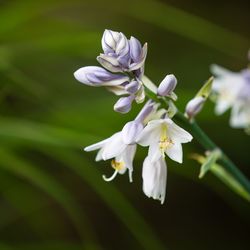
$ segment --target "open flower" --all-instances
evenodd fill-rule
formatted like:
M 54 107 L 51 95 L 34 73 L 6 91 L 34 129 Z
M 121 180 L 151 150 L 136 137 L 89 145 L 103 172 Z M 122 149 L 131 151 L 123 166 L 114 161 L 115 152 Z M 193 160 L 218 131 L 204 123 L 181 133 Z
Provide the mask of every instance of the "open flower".
M 146 196 L 151 197 L 154 199 L 157 199 L 161 201 L 161 204 L 163 204 L 165 199 L 166 190 L 167 176 L 167 167 L 166 162 L 163 156 L 160 157 L 157 161 L 153 162 L 151 161 L 150 156 L 146 157 L 143 163 L 142 175 L 143 181 L 143 190 Z
M 109 181 L 113 180 L 119 172 L 119 174 L 124 174 L 128 168 L 129 174 L 129 178 L 132 183 L 132 181 L 133 161 L 136 150 L 136 145 L 129 145 L 124 143 L 121 132 L 119 132 L 106 139 L 95 144 L 89 146 L 84 149 L 84 150 L 88 152 L 90 151 L 99 150 L 96 157 L 96 161 L 112 159 L 111 164 L 112 168 L 115 170 L 112 176 L 108 178 L 105 176 L 103 176 L 104 180 Z
M 230 124 L 232 127 L 245 128 L 250 126 L 250 70 L 248 69 L 242 71 L 237 73 L 228 70 L 214 64 L 211 68 L 212 73 L 215 74 L 216 77 L 213 84 L 213 92 L 216 98 L 216 102 L 215 113 L 219 115 L 222 114 L 229 109 L 232 108 L 230 120 Z
M 137 139 L 137 143 L 143 146 L 149 146 L 149 151 L 148 156 L 152 163 L 153 162 L 157 161 L 166 154 L 168 157 L 177 162 L 182 163 L 183 159 L 182 143 L 186 143 L 192 141 L 192 136 L 186 131 L 177 125 L 169 118 L 164 118 L 166 119 L 162 119 L 154 120 L 150 121 L 140 134 Z

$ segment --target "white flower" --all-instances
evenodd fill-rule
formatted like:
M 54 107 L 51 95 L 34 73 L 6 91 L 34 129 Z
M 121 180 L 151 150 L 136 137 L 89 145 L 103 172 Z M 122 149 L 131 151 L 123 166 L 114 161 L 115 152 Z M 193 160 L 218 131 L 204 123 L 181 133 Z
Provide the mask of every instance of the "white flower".
M 166 190 L 167 174 L 167 166 L 164 157 L 161 157 L 156 161 L 152 163 L 149 157 L 146 157 L 143 164 L 142 174 L 143 180 L 143 190 L 145 194 L 146 195 L 150 198 L 151 196 L 153 199 L 157 199 L 161 201 L 161 204 L 163 204 L 165 199 Z
M 211 69 L 212 73 L 213 73 L 217 76 L 214 81 L 213 86 L 213 91 L 216 95 L 216 102 L 215 113 L 219 115 L 226 111 L 230 108 L 232 108 L 230 120 L 230 125 L 233 127 L 242 128 L 250 126 L 250 70 L 248 69 L 242 71 L 238 73 L 232 72 L 214 64 Z
M 109 181 L 113 180 L 119 172 L 119 174 L 124 174 L 128 168 L 130 182 L 132 182 L 133 160 L 135 155 L 136 149 L 136 145 L 129 145 L 124 143 L 122 136 L 122 132 L 119 132 L 106 139 L 95 144 L 89 146 L 84 149 L 84 150 L 88 152 L 89 151 L 99 150 L 96 157 L 96 161 L 113 159 L 111 162 L 111 166 L 115 169 L 114 173 L 111 177 L 107 178 L 106 176 L 103 176 L 104 180 Z
M 167 153 L 168 157 L 177 162 L 182 163 L 183 157 L 182 147 L 182 143 L 186 143 L 192 141 L 192 136 L 186 131 L 177 125 L 169 118 L 164 118 L 166 119 L 162 119 L 154 120 L 150 121 L 140 134 L 137 139 L 138 144 L 145 146 L 149 146 L 149 151 L 148 155 L 151 162 L 157 161 Z

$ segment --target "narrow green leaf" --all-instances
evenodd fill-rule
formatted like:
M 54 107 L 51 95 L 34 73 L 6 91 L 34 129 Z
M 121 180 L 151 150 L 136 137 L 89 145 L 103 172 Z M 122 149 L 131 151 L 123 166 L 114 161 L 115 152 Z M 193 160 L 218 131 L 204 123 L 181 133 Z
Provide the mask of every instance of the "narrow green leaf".
M 196 97 L 200 96 L 207 99 L 211 92 L 212 88 L 213 79 L 215 78 L 211 77 L 210 77 L 201 88 L 196 95 Z
M 199 178 L 203 178 L 205 174 L 209 171 L 216 162 L 220 155 L 220 154 L 219 150 L 216 150 L 212 152 L 206 157 L 206 159 L 202 165 L 200 171 Z

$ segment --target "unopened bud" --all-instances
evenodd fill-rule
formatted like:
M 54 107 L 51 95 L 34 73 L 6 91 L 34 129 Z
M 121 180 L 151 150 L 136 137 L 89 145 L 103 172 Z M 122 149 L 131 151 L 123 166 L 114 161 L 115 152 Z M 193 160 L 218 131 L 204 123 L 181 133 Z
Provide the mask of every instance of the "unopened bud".
M 139 62 L 141 60 L 142 48 L 141 44 L 136 38 L 132 37 L 131 37 L 129 42 L 130 44 L 130 56 L 134 63 L 135 62 Z
M 114 108 L 115 111 L 121 113 L 127 113 L 129 112 L 131 108 L 132 102 L 133 101 L 135 97 L 134 95 L 131 95 L 127 97 L 122 97 L 115 103 Z
M 192 99 L 187 103 L 185 113 L 188 118 L 191 119 L 197 115 L 201 110 L 206 99 L 203 97 L 199 96 L 197 97 L 196 97 Z
M 172 93 L 175 88 L 177 84 L 177 80 L 175 76 L 172 74 L 168 75 L 167 75 L 160 84 L 157 90 L 157 94 L 161 96 L 168 96 Z
M 105 30 L 103 34 L 102 41 L 102 47 L 104 51 L 104 53 L 113 53 L 115 51 L 118 41 L 119 43 L 120 38 L 120 34 L 121 33 L 110 30 Z
M 113 74 L 110 72 L 100 67 L 94 66 L 86 66 L 88 67 L 83 67 L 77 70 L 74 74 L 75 78 L 82 83 L 92 86 L 112 86 L 119 85 L 127 81 L 128 77 L 124 75 L 120 74 Z
M 129 83 L 125 86 L 125 90 L 130 93 L 133 94 L 137 92 L 139 88 L 140 84 L 139 85 L 138 81 L 133 81 Z

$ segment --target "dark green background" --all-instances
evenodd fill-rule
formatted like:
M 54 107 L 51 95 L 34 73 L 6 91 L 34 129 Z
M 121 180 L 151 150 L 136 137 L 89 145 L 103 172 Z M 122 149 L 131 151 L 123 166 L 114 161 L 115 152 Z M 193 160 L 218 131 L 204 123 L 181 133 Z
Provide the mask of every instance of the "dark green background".
M 185 157 L 184 164 L 179 165 L 168 159 L 168 175 L 167 196 L 165 204 L 147 198 L 142 192 L 141 167 L 147 149 L 140 149 L 135 160 L 134 182 L 130 185 L 127 176 L 119 176 L 111 183 L 105 183 L 101 176 L 112 172 L 109 162 L 94 163 L 94 153 L 85 153 L 81 148 L 107 137 L 121 129 L 125 122 L 133 119 L 141 106 L 134 105 L 133 111 L 126 115 L 120 115 L 111 110 L 117 98 L 102 88 L 93 88 L 82 85 L 73 78 L 73 72 L 81 66 L 97 65 L 95 58 L 102 51 L 100 42 L 104 29 L 116 30 L 136 37 L 142 42 L 148 42 L 149 48 L 146 63 L 146 74 L 158 84 L 166 74 L 174 73 L 178 79 L 177 93 L 179 97 L 178 106 L 182 111 L 187 101 L 192 98 L 205 80 L 210 76 L 209 65 L 214 62 L 236 71 L 247 66 L 247 51 L 250 47 L 249 18 L 249 1 L 168 1 L 138 0 L 119 1 L 112 0 L 66 1 L 0 1 L 0 99 L 1 103 L 0 136 L 0 249 L 68 249 L 183 249 L 187 250 L 234 249 L 249 249 L 249 231 L 250 221 L 249 204 L 233 193 L 210 173 L 203 180 L 198 179 L 199 165 L 188 157 L 190 153 L 203 151 L 196 142 L 184 146 Z M 197 119 L 199 123 L 215 142 L 223 148 L 242 171 L 250 177 L 250 139 L 243 131 L 232 129 L 228 126 L 229 113 L 219 117 L 214 116 L 213 103 L 208 103 Z

